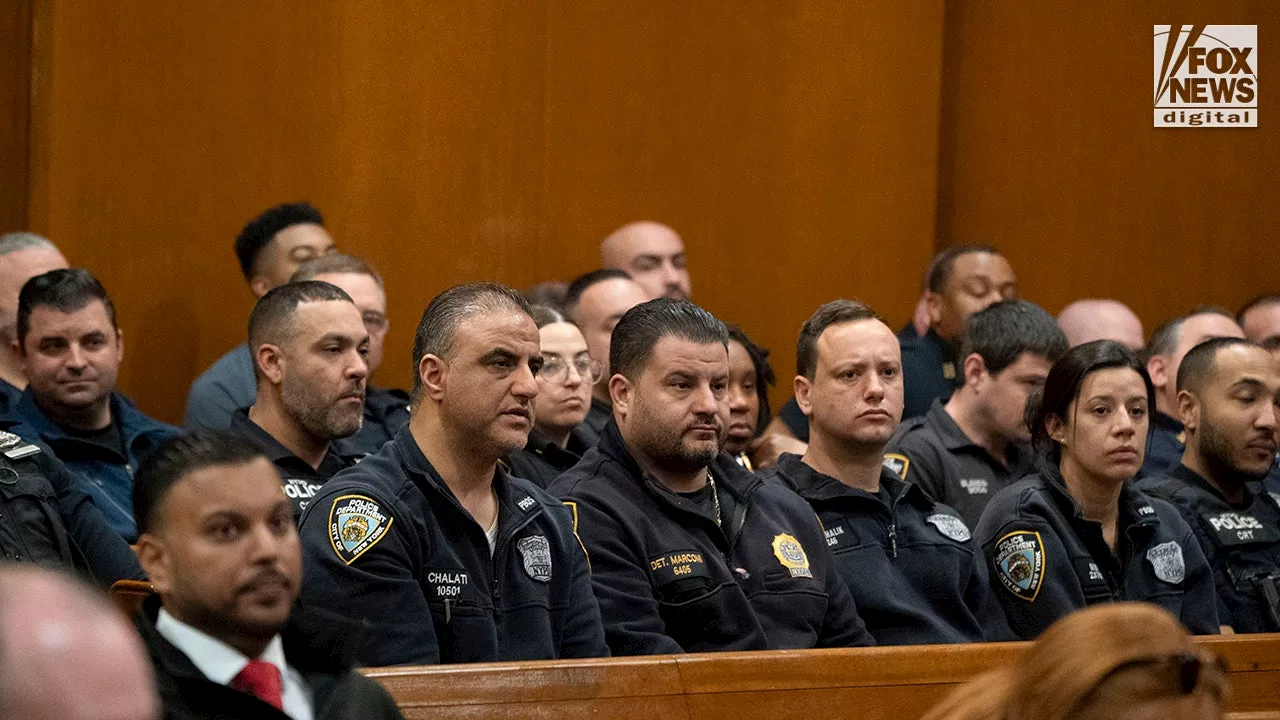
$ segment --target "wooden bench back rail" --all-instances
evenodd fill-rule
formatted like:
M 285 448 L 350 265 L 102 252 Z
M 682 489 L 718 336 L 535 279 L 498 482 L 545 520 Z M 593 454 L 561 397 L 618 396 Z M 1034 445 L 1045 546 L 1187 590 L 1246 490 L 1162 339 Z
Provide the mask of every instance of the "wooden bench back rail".
M 387 686 L 409 720 L 444 719 L 549 719 L 647 718 L 705 720 L 822 720 L 847 717 L 862 720 L 915 720 L 955 687 L 982 672 L 1010 660 L 1023 643 L 685 655 L 610 659 L 368 669 L 363 672 Z M 1280 720 L 1280 634 L 1200 639 L 1228 662 L 1233 695 L 1230 708 L 1233 720 Z

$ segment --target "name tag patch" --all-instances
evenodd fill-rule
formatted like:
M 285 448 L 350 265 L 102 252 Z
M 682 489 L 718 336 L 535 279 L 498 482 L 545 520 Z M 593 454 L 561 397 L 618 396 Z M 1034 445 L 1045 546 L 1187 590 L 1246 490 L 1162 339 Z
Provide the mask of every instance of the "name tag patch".
M 989 491 L 989 480 L 980 478 L 961 478 L 959 482 L 962 488 L 970 495 L 986 495 Z
M 1154 573 L 1158 579 L 1171 584 L 1181 584 L 1185 578 L 1185 567 L 1182 549 L 1178 543 L 1170 541 L 1152 547 L 1146 554 L 1148 561 L 1152 564 Z
M 0 452 L 3 452 L 4 456 L 10 459 L 15 460 L 41 453 L 41 449 L 35 445 L 24 441 L 18 435 L 0 430 Z
M 661 586 L 674 581 L 692 577 L 710 578 L 711 574 L 706 565 L 702 552 L 691 550 L 677 551 L 654 557 L 649 559 L 651 575 L 656 586 Z
M 960 518 L 948 514 L 939 513 L 926 517 L 926 521 L 934 525 L 941 534 L 957 542 L 968 542 L 971 538 L 971 532 Z
M 1031 531 L 1015 531 L 999 539 L 994 546 L 994 562 L 997 576 L 1001 584 L 1008 592 L 1021 599 L 1032 602 L 1036 599 L 1045 574 L 1043 542 L 1039 533 Z
M 834 548 L 847 541 L 849 535 L 844 524 L 840 524 L 824 530 L 825 541 L 828 548 Z
M 345 495 L 334 499 L 329 518 L 331 543 L 339 559 L 348 565 L 375 545 L 385 537 L 394 519 L 383 511 L 378 502 L 366 496 L 360 495 Z
M 285 494 L 292 501 L 299 510 L 304 510 L 317 492 L 321 489 L 322 485 L 305 478 L 282 478 L 282 483 Z
M 428 585 L 432 588 L 434 597 L 439 598 L 458 598 L 462 596 L 465 590 L 470 584 L 468 573 L 457 570 L 432 570 L 427 572 L 426 577 Z
M 1203 516 L 1213 530 L 1220 544 L 1227 546 L 1243 545 L 1257 543 L 1271 543 L 1280 541 L 1280 534 L 1269 528 L 1262 522 L 1252 515 L 1229 512 Z

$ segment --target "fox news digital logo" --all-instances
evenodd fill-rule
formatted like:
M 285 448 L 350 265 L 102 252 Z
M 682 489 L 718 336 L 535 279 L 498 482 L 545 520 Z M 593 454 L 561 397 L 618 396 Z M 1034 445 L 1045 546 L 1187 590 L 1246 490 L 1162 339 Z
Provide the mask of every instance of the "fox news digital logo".
M 1258 54 L 1256 25 L 1155 25 L 1154 31 L 1155 110 L 1154 127 L 1257 127 L 1258 101 Z

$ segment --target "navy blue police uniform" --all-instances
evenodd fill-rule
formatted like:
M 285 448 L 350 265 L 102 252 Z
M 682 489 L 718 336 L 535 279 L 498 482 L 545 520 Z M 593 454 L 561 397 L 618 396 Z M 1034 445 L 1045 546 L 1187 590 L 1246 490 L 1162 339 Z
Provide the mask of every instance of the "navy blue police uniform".
M 306 507 L 324 483 L 342 470 L 352 466 L 365 455 L 341 440 L 332 442 L 318 467 L 313 467 L 284 446 L 264 429 L 249 418 L 247 409 L 239 409 L 232 415 L 229 431 L 257 445 L 273 464 L 278 472 L 285 493 L 293 507 L 295 521 L 299 520 Z
M 837 572 L 813 511 L 796 494 L 747 472 L 723 452 L 708 469 L 714 482 L 691 498 L 669 491 L 658 480 L 643 472 L 626 447 L 615 422 L 608 422 L 599 444 L 549 488 L 574 511 L 578 533 L 587 551 L 609 646 L 615 655 L 850 646 L 873 644 L 846 585 Z
M 380 388 L 368 385 L 366 389 L 362 424 L 360 430 L 354 435 L 346 439 L 348 445 L 362 456 L 376 452 L 387 442 L 393 439 L 400 429 L 407 425 L 410 417 L 410 395 L 403 390 L 391 388 Z
M 1183 424 L 1175 418 L 1163 412 L 1157 411 L 1152 414 L 1151 424 L 1147 440 L 1146 451 L 1141 475 L 1149 477 L 1162 477 L 1179 465 L 1185 450 L 1185 430 Z
M 765 479 L 781 483 L 807 500 L 822 522 L 828 548 L 857 605 L 858 611 L 878 645 L 982 642 L 1013 639 L 999 606 L 992 597 L 985 560 L 974 546 L 969 528 L 953 509 L 934 502 L 917 485 L 900 480 L 892 470 L 882 467 L 879 494 L 850 487 L 808 466 L 798 455 L 782 454 L 776 467 L 763 473 Z
M 14 434 L 0 430 L 0 552 L 4 562 L 29 563 L 51 568 L 70 569 L 106 588 L 121 579 L 146 579 L 130 546 L 109 525 L 90 497 L 79 488 L 76 477 L 60 462 L 40 446 L 26 442 Z M 0 421 L 1 430 L 16 425 L 14 421 Z
M 527 479 L 545 489 L 561 474 L 574 466 L 591 445 L 586 440 L 583 432 L 576 428 L 571 432 L 566 446 L 562 447 L 534 428 L 530 433 L 525 447 L 507 455 L 504 462 L 510 474 Z
M 1056 467 L 1048 467 L 996 494 L 988 505 L 975 533 L 990 566 L 993 593 L 1003 605 L 1012 631 L 1022 639 L 1034 638 L 1055 620 L 1085 606 L 1112 601 L 1140 601 L 1153 603 L 1171 611 L 1193 634 L 1219 633 L 1218 607 L 1212 574 L 1195 534 L 1171 504 L 1144 494 L 1127 481 L 1119 497 L 1118 548 L 1115 553 L 1105 541 L 1101 523 L 1084 518 Z
M 549 659 L 605 656 L 607 651 L 585 555 L 573 531 L 573 516 L 565 506 L 532 483 L 498 469 L 492 482 L 499 506 L 496 543 L 492 554 L 484 531 L 455 498 L 406 427 L 378 452 L 326 482 L 302 516 L 300 530 L 304 568 L 302 603 L 369 623 L 358 664 L 370 666 Z
M 1180 463 L 1165 478 L 1144 478 L 1138 486 L 1148 493 L 1172 503 L 1195 532 L 1213 571 L 1219 599 L 1220 621 L 1240 633 L 1280 632 L 1280 507 L 1268 493 L 1254 491 L 1246 485 L 1244 498 L 1240 504 L 1233 504 L 1202 476 Z
M 1012 442 L 1007 446 L 1004 464 L 968 437 L 947 411 L 941 401 L 935 401 L 927 414 L 904 421 L 888 444 L 886 456 L 901 477 L 918 485 L 933 498 L 954 508 L 971 528 L 976 526 L 987 503 L 994 494 L 1020 479 L 1033 469 L 1029 446 Z

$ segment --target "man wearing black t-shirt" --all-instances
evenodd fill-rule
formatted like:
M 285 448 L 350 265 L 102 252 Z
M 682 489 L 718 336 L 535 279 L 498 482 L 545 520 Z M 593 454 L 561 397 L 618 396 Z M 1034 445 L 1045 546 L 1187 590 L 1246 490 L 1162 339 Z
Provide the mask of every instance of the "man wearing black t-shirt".
M 249 321 L 249 346 L 254 357 L 258 392 L 253 406 L 235 412 L 230 430 L 256 443 L 276 466 L 297 519 L 324 482 L 339 471 L 354 464 L 359 455 L 341 442 L 361 428 L 364 405 L 369 337 L 360 313 L 347 293 L 329 282 L 303 281 L 280 286 L 266 293 L 256 304 Z

